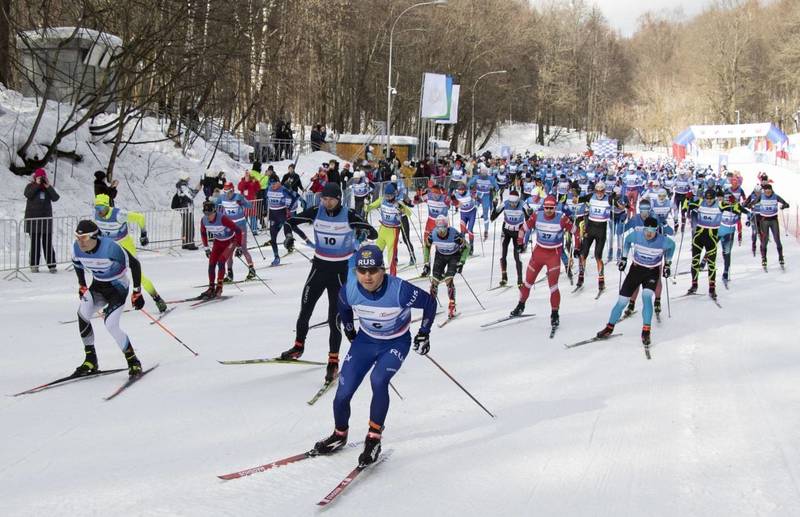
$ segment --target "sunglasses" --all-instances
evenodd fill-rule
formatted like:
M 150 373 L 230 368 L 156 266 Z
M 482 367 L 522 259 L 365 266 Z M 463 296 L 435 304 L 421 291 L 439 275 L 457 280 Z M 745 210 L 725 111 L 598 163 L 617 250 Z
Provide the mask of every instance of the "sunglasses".
M 544 206 L 543 209 L 546 210 L 555 210 L 555 207 L 548 206 Z
M 356 269 L 359 274 L 368 274 L 373 275 L 378 273 L 378 271 L 382 268 L 374 267 L 357 267 Z
M 96 233 L 77 233 L 77 232 L 74 234 L 76 239 L 82 241 L 86 241 L 92 238 L 96 237 Z

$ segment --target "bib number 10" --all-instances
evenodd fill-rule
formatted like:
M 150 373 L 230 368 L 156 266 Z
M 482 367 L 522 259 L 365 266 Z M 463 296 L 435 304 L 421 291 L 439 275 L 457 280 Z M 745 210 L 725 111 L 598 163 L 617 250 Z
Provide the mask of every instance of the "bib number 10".
M 325 244 L 329 246 L 333 246 L 336 245 L 336 239 L 337 238 L 333 237 L 324 236 L 323 239 Z

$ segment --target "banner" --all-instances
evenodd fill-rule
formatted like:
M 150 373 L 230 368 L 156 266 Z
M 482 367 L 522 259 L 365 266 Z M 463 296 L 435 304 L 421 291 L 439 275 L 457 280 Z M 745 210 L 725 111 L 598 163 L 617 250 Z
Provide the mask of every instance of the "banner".
M 422 98 L 421 115 L 422 118 L 436 119 L 448 119 L 450 116 L 450 100 L 452 92 L 452 78 L 442 74 L 424 73 Z
M 450 116 L 445 120 L 436 120 L 436 124 L 456 124 L 458 121 L 458 110 L 460 91 L 460 85 L 452 85 L 452 90 L 450 98 Z

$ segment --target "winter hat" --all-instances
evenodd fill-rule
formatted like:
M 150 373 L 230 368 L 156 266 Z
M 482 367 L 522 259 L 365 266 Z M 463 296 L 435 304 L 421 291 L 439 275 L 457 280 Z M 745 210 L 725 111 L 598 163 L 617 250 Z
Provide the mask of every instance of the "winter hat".
M 99 229 L 95 222 L 90 220 L 81 220 L 78 224 L 76 228 L 75 233 L 76 237 L 86 235 L 90 235 L 95 238 L 99 233 Z
M 110 206 L 110 199 L 108 195 L 104 194 L 99 194 L 95 196 L 95 206 L 106 206 L 106 207 Z
M 100 170 L 99 170 L 94 173 L 96 180 L 102 180 L 106 177 L 106 173 L 104 171 Z
M 331 182 L 325 184 L 321 192 L 321 197 L 328 197 L 332 198 L 341 199 L 342 192 L 338 184 Z
M 384 188 L 384 195 L 386 195 L 395 196 L 397 192 L 397 187 L 396 189 L 395 185 L 390 183 Z
M 33 175 L 33 178 L 46 177 L 46 172 L 43 168 L 39 168 L 37 169 L 36 169 Z
M 178 176 L 180 180 L 188 181 L 190 176 L 188 172 L 186 171 L 181 171 Z
M 360 248 L 356 255 L 356 267 L 365 268 L 384 268 L 383 259 L 383 252 L 375 245 L 370 244 Z

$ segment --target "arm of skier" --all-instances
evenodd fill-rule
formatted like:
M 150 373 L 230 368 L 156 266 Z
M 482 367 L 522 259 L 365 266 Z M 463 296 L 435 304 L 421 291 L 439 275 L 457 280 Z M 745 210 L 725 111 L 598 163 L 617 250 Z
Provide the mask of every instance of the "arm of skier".
M 409 282 L 403 281 L 401 287 L 399 295 L 399 302 L 402 307 L 423 309 L 423 317 L 419 331 L 420 334 L 429 334 L 432 325 L 436 314 L 437 304 L 436 299 L 427 292 L 414 285 Z

